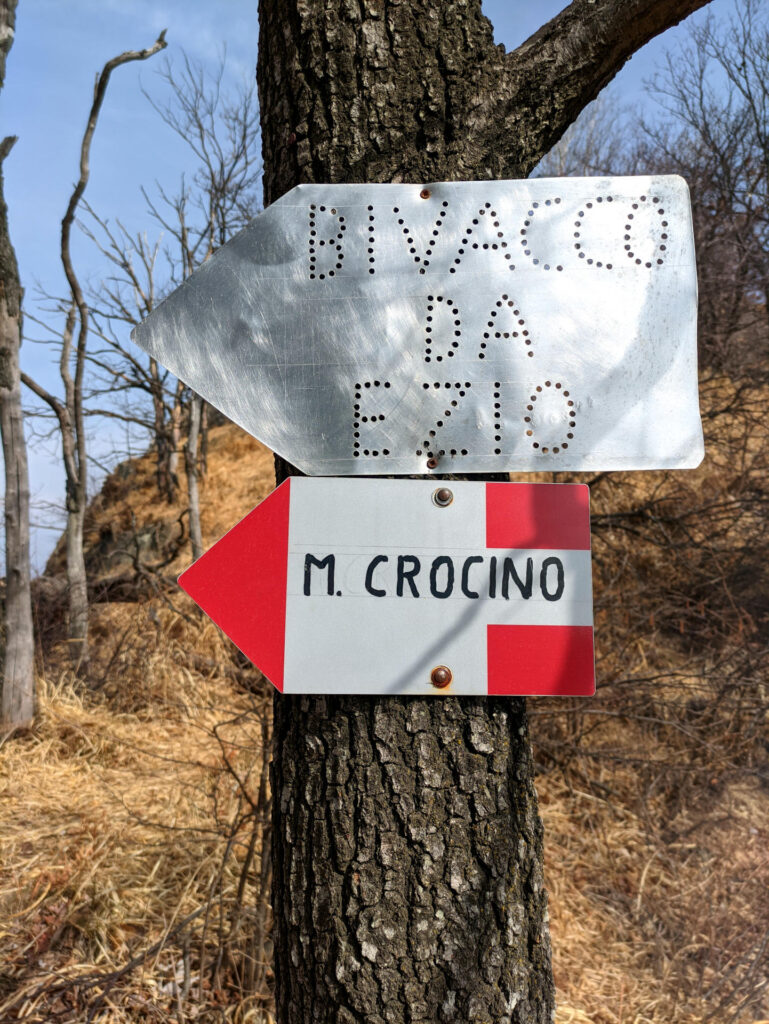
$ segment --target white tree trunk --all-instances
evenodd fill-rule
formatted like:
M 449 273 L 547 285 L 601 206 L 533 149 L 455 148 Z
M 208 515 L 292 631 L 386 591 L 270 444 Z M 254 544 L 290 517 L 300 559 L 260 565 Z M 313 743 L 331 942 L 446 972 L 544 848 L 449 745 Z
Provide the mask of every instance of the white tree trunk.
M 35 715 L 34 642 L 31 602 L 29 542 L 29 477 L 20 388 L 19 352 L 21 341 L 21 309 L 22 293 L 15 254 L 10 241 L 3 189 L 2 163 L 16 140 L 9 136 L 0 143 L 0 424 L 5 472 L 5 538 L 6 590 L 4 615 L 5 647 L 2 680 L 0 684 L 0 732 L 29 727 Z M 0 34 L 12 35 L 15 4 L 5 4 L 0 10 Z
M 0 299 L 0 427 L 5 468 L 6 594 L 5 607 L 5 652 L 0 713 L 0 732 L 31 726 L 35 712 L 34 663 L 34 644 L 31 602 L 29 546 L 29 503 L 30 497 L 27 458 L 20 390 L 19 361 L 20 315 L 12 316 L 5 301 Z

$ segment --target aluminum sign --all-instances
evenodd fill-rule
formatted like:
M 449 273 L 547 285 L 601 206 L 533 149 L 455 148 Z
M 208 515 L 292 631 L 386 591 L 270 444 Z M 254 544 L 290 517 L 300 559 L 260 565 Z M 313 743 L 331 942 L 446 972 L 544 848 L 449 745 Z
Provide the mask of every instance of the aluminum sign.
M 696 274 L 688 189 L 681 177 L 664 176 L 449 183 L 429 185 L 301 185 L 280 199 L 195 272 L 132 333 L 135 341 L 216 407 L 308 475 L 351 475 L 560 470 L 614 470 L 694 467 L 702 460 L 703 446 L 698 404 L 696 349 Z
M 183 574 L 179 583 L 281 691 L 288 693 L 589 695 L 594 692 L 593 634 L 588 487 L 573 485 L 290 478 Z

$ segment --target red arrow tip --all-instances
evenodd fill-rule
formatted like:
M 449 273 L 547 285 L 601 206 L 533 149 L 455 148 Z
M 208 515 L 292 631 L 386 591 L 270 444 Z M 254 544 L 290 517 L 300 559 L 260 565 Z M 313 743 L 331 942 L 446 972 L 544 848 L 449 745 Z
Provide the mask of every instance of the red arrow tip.
M 290 480 L 283 483 L 181 575 L 178 583 L 250 660 L 256 664 L 279 691 L 283 691 Z

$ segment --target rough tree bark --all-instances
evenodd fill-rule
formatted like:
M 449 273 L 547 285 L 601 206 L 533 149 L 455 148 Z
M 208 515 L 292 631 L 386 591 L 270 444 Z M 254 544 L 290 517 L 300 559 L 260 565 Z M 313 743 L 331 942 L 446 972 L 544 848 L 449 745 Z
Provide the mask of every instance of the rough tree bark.
M 542 866 L 542 842 L 523 699 L 275 697 L 273 884 L 277 1019 L 280 1024 L 392 1024 L 445 1021 L 544 1024 L 551 1020 L 554 1001 Z M 335 4 L 294 0 L 260 0 L 259 80 L 266 206 L 300 182 L 389 182 L 524 177 L 635 51 L 650 38 L 705 4 L 706 0 L 577 0 L 510 55 L 496 44 L 479 0 L 342 0 Z M 275 462 L 279 481 L 292 470 L 281 459 Z
M 29 539 L 29 479 L 21 397 L 19 358 L 22 316 L 22 291 L 15 254 L 10 240 L 3 184 L 3 163 L 15 141 L 15 137 L 7 137 L 0 144 L 0 424 L 5 471 L 5 544 L 6 586 L 4 620 L 5 642 L 0 708 L 0 732 L 31 726 L 35 712 L 34 667 L 34 640 L 31 604 Z M 6 56 L 12 44 L 14 32 L 16 0 L 0 0 L 0 89 L 4 82 Z

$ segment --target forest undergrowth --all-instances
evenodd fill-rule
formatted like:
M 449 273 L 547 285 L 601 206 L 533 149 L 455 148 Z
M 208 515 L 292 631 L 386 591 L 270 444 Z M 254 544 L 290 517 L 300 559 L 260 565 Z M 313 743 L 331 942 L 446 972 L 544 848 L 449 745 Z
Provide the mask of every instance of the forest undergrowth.
M 532 734 L 543 818 L 559 1024 L 753 1024 L 769 1020 L 769 728 L 765 393 L 738 396 L 745 415 L 733 417 L 735 383 L 703 376 L 702 397 L 709 454 L 696 472 L 568 477 L 591 482 L 598 691 L 594 700 L 531 700 Z M 189 560 L 184 514 L 158 498 L 151 454 L 119 466 L 90 505 L 87 540 L 94 590 L 89 688 L 68 670 L 61 621 L 62 551 L 55 552 L 38 589 L 40 714 L 33 731 L 6 739 L 0 750 L 0 1021 L 271 1022 L 269 794 L 265 769 L 270 745 L 271 687 L 172 583 Z M 230 424 L 212 429 L 201 507 L 205 543 L 211 544 L 272 489 L 272 454 Z

